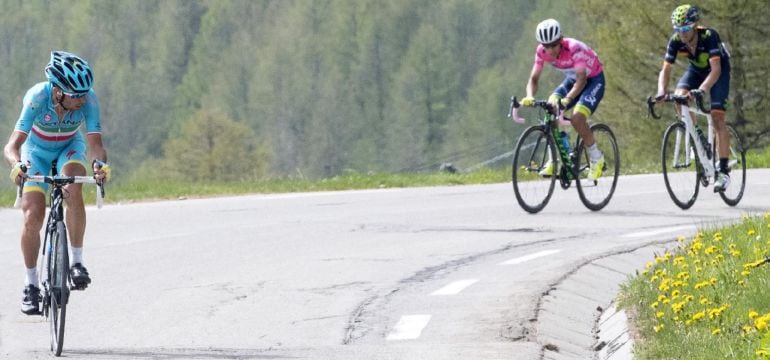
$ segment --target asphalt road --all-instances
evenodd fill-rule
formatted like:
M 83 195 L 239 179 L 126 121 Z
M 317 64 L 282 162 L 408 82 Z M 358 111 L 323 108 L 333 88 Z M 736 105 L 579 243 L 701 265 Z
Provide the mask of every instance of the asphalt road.
M 758 215 L 770 209 L 770 170 L 750 170 L 746 194 L 738 207 L 728 207 L 707 187 L 691 210 L 682 211 L 668 199 L 661 175 L 622 176 L 612 202 L 600 212 L 589 211 L 580 203 L 575 189 L 557 189 L 548 207 L 533 216 L 518 208 L 510 184 L 266 195 L 115 205 L 88 209 L 85 261 L 94 281 L 87 291 L 73 293 L 68 310 L 64 355 L 70 359 L 526 359 L 583 357 L 595 341 L 590 332 L 598 316 L 596 308 L 608 305 L 627 270 L 644 266 L 644 256 L 628 257 L 638 251 L 662 246 L 681 236 L 693 236 L 696 230 L 736 221 L 745 215 Z M 20 210 L 1 209 L 0 286 L 0 358 L 23 359 L 48 358 L 48 326 L 42 317 L 23 315 L 19 310 L 24 274 L 18 241 L 21 218 Z

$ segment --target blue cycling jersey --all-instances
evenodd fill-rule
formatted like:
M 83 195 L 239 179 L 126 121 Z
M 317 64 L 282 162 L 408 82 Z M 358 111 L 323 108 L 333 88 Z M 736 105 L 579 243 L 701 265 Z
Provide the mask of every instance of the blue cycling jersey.
M 58 172 L 62 173 L 64 166 L 70 163 L 79 163 L 87 168 L 86 157 L 87 150 L 84 137 L 80 131 L 81 124 L 86 123 L 86 131 L 90 134 L 101 134 L 98 99 L 92 89 L 87 93 L 85 102 L 78 110 L 65 112 L 61 120 L 57 114 L 52 103 L 52 88 L 50 82 L 41 82 L 29 89 L 24 97 L 22 111 L 15 127 L 16 131 L 23 132 L 29 136 L 21 147 L 20 152 L 22 162 L 29 162 L 27 173 L 35 175 L 48 174 L 55 159 L 58 165 Z M 34 191 L 45 192 L 48 186 L 44 183 L 26 181 L 24 189 L 24 193 Z
M 76 138 L 82 123 L 86 123 L 86 132 L 91 133 L 101 133 L 98 98 L 92 89 L 86 96 L 86 101 L 78 110 L 66 112 L 60 120 L 53 106 L 52 97 L 52 85 L 48 82 L 41 82 L 29 89 L 23 99 L 23 107 L 15 129 L 28 135 L 26 143 L 52 151 L 61 150 Z

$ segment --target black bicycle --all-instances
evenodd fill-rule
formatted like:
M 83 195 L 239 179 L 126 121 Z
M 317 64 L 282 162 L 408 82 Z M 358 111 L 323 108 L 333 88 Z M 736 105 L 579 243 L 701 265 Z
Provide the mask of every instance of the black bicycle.
M 71 289 L 76 289 L 69 276 L 69 253 L 63 205 L 64 198 L 63 187 L 69 184 L 78 183 L 93 183 L 97 185 L 97 208 L 102 206 L 104 194 L 103 183 L 92 176 L 57 176 L 56 163 L 54 160 L 50 176 L 36 175 L 27 176 L 25 181 L 42 182 L 52 185 L 50 196 L 50 209 L 45 230 L 45 235 L 42 248 L 42 255 L 39 266 L 39 274 L 42 287 L 42 307 L 41 315 L 45 317 L 50 324 L 51 343 L 50 347 L 55 356 L 60 356 L 62 352 L 65 328 L 66 311 Z M 24 181 L 19 185 L 15 207 L 20 207 Z
M 557 119 L 562 116 L 561 111 L 546 101 L 536 99 L 534 106 L 540 108 L 539 123 L 524 130 L 518 140 L 513 154 L 512 179 L 515 196 L 520 206 L 529 213 L 537 213 L 546 206 L 554 191 L 556 179 L 558 179 L 562 188 L 567 190 L 574 180 L 580 199 L 589 210 L 598 211 L 608 204 L 615 190 L 619 174 L 620 160 L 618 147 L 614 134 L 608 125 L 597 123 L 590 126 L 597 145 L 604 155 L 605 161 L 601 177 L 594 179 L 589 178 L 590 158 L 588 152 L 584 148 L 582 139 L 577 135 L 574 145 L 570 148 L 569 141 L 556 125 Z M 508 116 L 520 123 L 525 122 L 516 114 L 520 104 L 516 98 L 512 97 Z M 545 169 L 552 165 L 551 174 Z

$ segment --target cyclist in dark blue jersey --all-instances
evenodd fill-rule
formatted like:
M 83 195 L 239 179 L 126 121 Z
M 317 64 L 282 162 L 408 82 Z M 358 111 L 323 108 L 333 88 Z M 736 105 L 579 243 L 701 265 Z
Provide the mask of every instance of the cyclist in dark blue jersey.
M 4 150 L 4 158 L 11 167 L 10 180 L 20 185 L 28 173 L 34 175 L 45 175 L 49 173 L 52 163 L 56 160 L 58 174 L 69 176 L 85 176 L 87 166 L 93 167 L 98 179 L 109 179 L 110 169 L 106 163 L 107 154 L 102 142 L 98 99 L 92 89 L 93 75 L 88 63 L 76 55 L 62 51 L 53 51 L 45 70 L 47 80 L 37 84 L 27 91 L 24 97 L 20 116 Z M 40 289 L 36 265 L 40 246 L 40 231 L 43 225 L 46 208 L 45 194 L 48 184 L 26 181 L 21 202 L 24 219 L 21 238 L 21 245 L 26 271 L 26 278 L 21 310 L 26 314 L 30 315 L 39 313 Z M 83 289 L 92 281 L 83 263 L 82 249 L 86 223 L 85 210 L 82 195 L 82 184 L 70 184 L 65 187 L 66 220 L 72 255 L 71 279 L 77 289 Z M 86 157 L 87 151 L 86 142 L 93 162 L 89 166 Z M 80 130 L 81 124 L 85 124 L 87 135 L 83 135 Z
M 679 54 L 684 55 L 689 61 L 689 66 L 677 84 L 675 94 L 682 95 L 695 91 L 710 94 L 711 114 L 717 138 L 717 148 L 720 155 L 719 164 L 719 172 L 714 187 L 714 192 L 722 192 L 727 188 L 730 182 L 728 160 L 725 156 L 729 153 L 730 137 L 726 125 L 726 117 L 727 99 L 729 94 L 730 76 L 730 56 L 718 33 L 713 28 L 698 26 L 699 14 L 698 9 L 691 5 L 681 5 L 675 9 L 671 16 L 672 25 L 675 31 L 669 40 L 662 69 L 659 75 L 657 100 L 662 100 L 667 91 L 672 66 Z

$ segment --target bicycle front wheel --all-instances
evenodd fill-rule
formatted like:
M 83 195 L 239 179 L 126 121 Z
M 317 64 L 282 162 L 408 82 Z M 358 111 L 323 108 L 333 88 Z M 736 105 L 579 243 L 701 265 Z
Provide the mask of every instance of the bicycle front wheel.
M 696 201 L 699 189 L 699 181 L 703 171 L 699 163 L 699 158 L 692 138 L 688 136 L 685 126 L 682 122 L 675 122 L 666 129 L 663 137 L 661 162 L 665 185 L 668 193 L 673 202 L 682 209 L 689 209 Z
M 55 229 L 51 235 L 52 262 L 49 268 L 49 278 L 48 283 L 51 294 L 49 303 L 48 318 L 50 324 L 51 336 L 51 350 L 56 356 L 60 356 L 63 348 L 63 344 L 65 328 L 66 310 L 69 294 L 69 265 L 66 229 L 63 222 L 58 222 Z
M 727 128 L 729 133 L 730 139 L 729 153 L 727 155 L 730 172 L 730 184 L 724 192 L 719 192 L 720 196 L 727 205 L 734 206 L 738 204 L 742 198 L 745 188 L 746 169 L 745 150 L 741 140 L 734 128 L 728 125 Z M 717 160 L 722 157 L 721 153 L 714 157 Z
M 529 213 L 537 213 L 545 207 L 553 194 L 557 173 L 557 156 L 555 144 L 546 132 L 544 126 L 532 126 L 524 131 L 517 142 L 513 156 L 512 169 L 512 182 L 515 195 L 520 206 Z M 544 179 L 541 174 L 550 161 L 552 166 L 550 176 Z
M 595 179 L 589 179 L 590 157 L 583 145 L 582 139 L 578 141 L 577 146 L 576 170 L 577 179 L 576 183 L 579 196 L 584 205 L 589 209 L 593 211 L 599 211 L 608 204 L 614 193 L 619 175 L 620 161 L 618 146 L 614 135 L 609 126 L 602 124 L 595 124 L 590 127 L 599 150 L 603 152 L 604 160 L 603 169 L 599 178 Z

